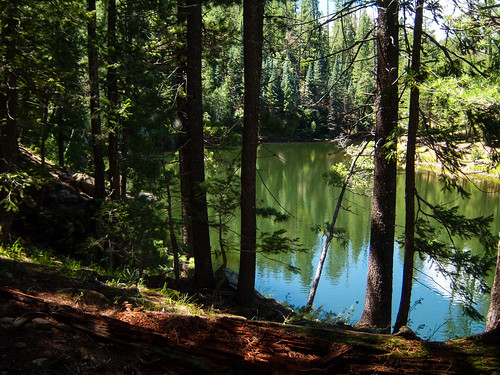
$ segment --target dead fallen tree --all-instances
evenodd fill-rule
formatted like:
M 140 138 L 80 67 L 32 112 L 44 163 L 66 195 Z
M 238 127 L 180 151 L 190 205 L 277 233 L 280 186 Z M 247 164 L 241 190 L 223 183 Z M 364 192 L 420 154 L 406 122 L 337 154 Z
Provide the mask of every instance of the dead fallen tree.
M 333 344 L 326 339 L 287 331 L 271 323 L 248 321 L 242 318 L 224 317 L 209 319 L 199 317 L 148 312 L 141 312 L 141 317 L 133 316 L 133 312 L 118 313 L 118 317 L 134 321 L 142 321 L 141 325 L 133 324 L 118 318 L 86 313 L 77 308 L 48 301 L 10 289 L 0 288 L 0 304 L 9 301 L 24 304 L 31 311 L 41 312 L 67 329 L 77 330 L 97 339 L 142 350 L 153 350 L 171 363 L 198 373 L 230 373 L 235 372 L 239 374 L 252 373 L 325 373 L 336 372 L 342 368 L 342 356 L 353 348 L 349 344 Z

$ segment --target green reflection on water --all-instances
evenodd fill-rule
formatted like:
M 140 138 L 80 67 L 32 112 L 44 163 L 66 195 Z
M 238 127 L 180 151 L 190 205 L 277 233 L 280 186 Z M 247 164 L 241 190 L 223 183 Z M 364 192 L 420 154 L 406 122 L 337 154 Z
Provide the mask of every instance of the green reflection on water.
M 257 287 L 266 294 L 271 294 L 279 300 L 285 300 L 294 305 L 305 305 L 323 242 L 323 236 L 311 229 L 330 220 L 340 189 L 328 186 L 323 176 L 332 164 L 341 161 L 343 157 L 333 143 L 289 143 L 285 144 L 266 144 L 259 149 L 258 169 L 262 180 L 258 180 L 257 194 L 262 206 L 283 207 L 292 215 L 287 223 L 273 223 L 268 220 L 258 220 L 259 231 L 271 232 L 284 227 L 291 238 L 299 237 L 307 252 L 275 255 L 273 261 L 263 256 L 257 257 Z M 370 229 L 370 198 L 347 192 L 343 206 L 349 209 L 341 211 L 336 225 L 347 230 L 350 238 L 347 247 L 343 247 L 335 240 L 330 248 L 315 304 L 338 313 L 355 305 L 354 320 L 361 315 L 364 296 Z M 443 326 L 432 338 L 440 340 L 481 331 L 484 327 L 483 322 L 475 323 L 463 316 L 450 291 L 449 282 L 436 273 L 429 263 L 416 257 L 416 267 L 424 273 L 417 272 L 413 296 L 413 301 L 422 300 L 411 314 L 411 326 L 415 329 L 424 324 L 419 333 L 428 336 L 438 327 Z M 477 183 L 479 190 L 464 179 L 464 186 L 471 194 L 470 200 L 464 200 L 452 193 L 442 191 L 442 186 L 433 172 L 420 170 L 417 176 L 417 191 L 429 202 L 459 205 L 461 214 L 471 217 L 483 215 L 494 215 L 492 230 L 496 233 L 500 232 L 499 197 L 499 184 L 488 182 Z M 403 258 L 402 248 L 395 246 L 395 273 L 393 307 L 394 319 L 399 305 L 401 271 Z M 398 175 L 397 221 L 396 236 L 402 235 L 404 222 L 404 172 Z M 466 246 L 473 252 L 479 251 L 479 244 L 475 241 L 458 241 L 456 246 Z M 485 315 L 488 308 L 489 296 L 478 298 L 478 310 Z M 238 254 L 234 252 L 229 255 L 229 267 L 238 270 Z M 296 276 L 283 265 L 292 264 L 301 270 Z M 239 217 L 235 217 L 235 229 L 238 233 Z M 485 275 L 491 286 L 493 275 Z M 443 232 L 441 240 L 446 238 Z

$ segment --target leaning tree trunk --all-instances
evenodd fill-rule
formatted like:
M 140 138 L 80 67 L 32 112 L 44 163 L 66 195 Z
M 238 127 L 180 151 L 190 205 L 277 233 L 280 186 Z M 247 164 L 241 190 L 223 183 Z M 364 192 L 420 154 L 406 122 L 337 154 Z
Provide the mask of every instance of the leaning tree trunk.
M 87 0 L 87 9 L 89 13 L 93 13 L 88 22 L 88 63 L 90 87 L 90 104 L 91 126 L 92 144 L 94 160 L 94 180 L 95 187 L 94 194 L 94 198 L 102 200 L 105 196 L 105 175 L 103 155 L 103 150 L 101 136 L 100 98 L 99 90 L 98 67 L 97 32 L 96 4 L 95 0 Z
M 357 161 L 367 147 L 368 143 L 366 141 L 361 150 L 352 161 L 350 168 L 348 173 L 344 179 L 342 186 L 341 191 L 337 200 L 336 206 L 328 231 L 327 237 L 319 260 L 315 276 L 306 305 L 307 308 L 311 308 L 316 294 L 328 250 L 329 247 L 333 238 L 337 218 L 342 204 L 343 198 L 347 189 L 350 180 L 354 172 Z
M 244 105 L 244 118 L 241 175 L 241 237 L 239 278 L 236 296 L 237 302 L 243 305 L 249 304 L 253 301 L 255 285 L 256 253 L 256 168 L 258 137 L 259 111 L 260 83 L 262 63 L 263 28 L 264 0 L 244 0 L 243 16 L 244 20 L 244 80 L 245 84 Z
M 201 74 L 202 56 L 202 11 L 201 0 L 187 0 L 187 7 L 187 108 L 188 135 L 189 139 L 191 185 L 190 197 L 192 216 L 193 246 L 195 261 L 195 280 L 198 287 L 203 288 L 212 287 L 214 283 L 211 255 L 206 194 L 202 186 L 205 179 L 204 158 L 203 118 L 202 97 L 202 78 Z
M 378 0 L 377 63 L 377 92 L 375 104 L 376 112 L 375 146 L 374 161 L 374 179 L 371 226 L 370 253 L 369 258 L 365 304 L 363 313 L 358 325 L 375 327 L 385 330 L 390 330 L 391 317 L 393 269 L 396 193 L 396 129 L 398 117 L 398 16 L 399 2 L 395 0 Z
M 393 332 L 397 332 L 403 326 L 407 324 L 408 320 L 411 301 L 415 247 L 414 241 L 415 231 L 415 161 L 416 139 L 419 122 L 419 89 L 417 85 L 420 68 L 420 55 L 423 19 L 423 12 L 424 0 L 416 0 L 416 9 L 413 46 L 411 68 L 411 73 L 415 80 L 415 84 L 411 87 L 407 144 L 406 163 L 405 198 L 405 225 L 404 260 L 401 300 L 399 310 Z
M 491 290 L 491 299 L 490 306 L 487 317 L 486 327 L 486 331 L 490 332 L 496 329 L 500 329 L 500 241 L 498 247 L 498 255 L 496 269 L 493 286 Z

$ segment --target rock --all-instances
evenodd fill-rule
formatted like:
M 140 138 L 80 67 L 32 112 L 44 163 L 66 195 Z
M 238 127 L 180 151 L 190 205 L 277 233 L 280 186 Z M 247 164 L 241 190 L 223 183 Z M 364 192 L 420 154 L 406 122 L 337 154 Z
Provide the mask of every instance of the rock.
M 239 274 L 235 271 L 228 267 L 227 266 L 225 270 L 226 278 L 226 282 L 231 288 L 235 290 L 237 289 Z M 220 278 L 221 271 L 221 268 L 219 268 L 215 273 L 216 280 Z
M 34 318 L 32 321 L 32 322 L 37 328 L 46 329 L 50 328 L 51 324 L 51 322 L 42 318 Z
M 79 347 L 76 351 L 75 353 L 77 358 L 81 360 L 89 360 L 90 358 L 90 356 L 88 350 L 84 347 Z
M 49 360 L 48 358 L 39 358 L 32 361 L 32 363 L 36 365 L 41 366 L 45 365 Z
M 11 325 L 13 323 L 14 319 L 15 318 L 7 317 L 3 317 L 1 318 L 0 319 L 0 324 L 5 325 L 3 324 L 7 325 Z
M 419 340 L 419 338 L 410 328 L 406 326 L 402 326 L 399 330 L 395 335 L 395 336 L 399 336 L 404 338 L 408 340 Z
M 80 294 L 81 292 L 81 296 L 80 301 L 85 304 L 88 305 L 109 305 L 110 303 L 106 296 L 99 292 L 92 290 L 80 290 L 75 294 Z
M 12 326 L 16 328 L 20 327 L 24 325 L 28 322 L 28 319 L 23 317 L 18 317 L 12 322 Z

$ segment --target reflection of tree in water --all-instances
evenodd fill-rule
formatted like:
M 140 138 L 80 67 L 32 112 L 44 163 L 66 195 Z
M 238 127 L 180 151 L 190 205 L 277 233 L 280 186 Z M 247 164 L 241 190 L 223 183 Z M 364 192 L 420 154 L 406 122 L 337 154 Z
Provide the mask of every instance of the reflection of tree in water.
M 260 219 L 258 224 L 261 231 L 271 232 L 284 227 L 291 238 L 299 237 L 302 245 L 308 249 L 305 253 L 272 255 L 280 262 L 271 261 L 263 256 L 257 256 L 257 285 L 270 291 L 281 290 L 283 294 L 273 296 L 284 300 L 288 292 L 288 301 L 295 305 L 303 305 L 307 299 L 306 293 L 311 285 L 317 259 L 321 250 L 322 236 L 311 228 L 330 220 L 339 192 L 327 185 L 323 175 L 334 162 L 341 160 L 342 155 L 336 152 L 333 144 L 306 143 L 302 144 L 267 144 L 259 150 L 258 166 L 266 187 L 259 181 L 257 194 L 263 206 L 271 206 L 281 211 L 280 204 L 293 215 L 286 223 L 274 223 L 270 220 Z M 338 306 L 338 293 L 350 295 L 358 293 L 364 286 L 360 280 L 365 280 L 367 274 L 357 275 L 366 260 L 370 234 L 370 198 L 347 192 L 344 205 L 351 211 L 340 210 L 337 226 L 347 229 L 349 236 L 349 245 L 344 249 L 337 240 L 333 242 L 327 260 L 325 276 L 320 282 L 319 294 L 327 290 L 328 296 L 317 296 L 323 301 L 330 301 L 324 307 L 326 311 L 331 310 L 340 311 L 355 304 L 356 300 L 348 301 L 346 306 Z M 417 188 L 420 194 L 432 202 L 450 202 L 459 205 L 459 213 L 469 217 L 483 214 L 494 215 L 495 221 L 491 228 L 500 232 L 500 218 L 497 195 L 489 193 L 495 185 L 481 184 L 482 193 L 467 185 L 466 189 L 472 193 L 470 200 L 458 200 L 452 193 L 444 191 L 435 174 L 430 171 L 420 171 L 417 175 Z M 462 317 L 462 312 L 456 301 L 442 304 L 444 309 L 450 303 L 454 303 L 452 310 L 431 313 L 441 324 L 451 317 L 454 321 L 444 324 L 433 339 L 446 337 L 443 333 L 445 328 L 458 334 L 469 329 L 477 333 L 477 323 L 469 323 L 470 318 Z M 414 299 L 424 297 L 422 303 L 416 307 L 412 327 L 418 328 L 421 323 L 414 319 L 425 320 L 437 303 L 434 298 L 442 298 L 427 290 L 423 292 L 419 290 Z M 400 173 L 398 177 L 397 231 L 400 235 L 404 216 L 403 193 L 404 173 Z M 478 251 L 477 241 L 456 239 L 455 245 L 461 248 L 466 246 L 474 252 Z M 477 308 L 483 315 L 487 312 L 488 300 L 480 299 Z M 292 264 L 300 269 L 300 275 L 294 275 L 284 264 Z M 415 256 L 415 267 L 420 270 L 426 262 Z M 420 332 L 424 336 L 434 328 L 434 324 L 428 324 Z M 237 257 L 230 255 L 229 268 L 237 264 Z M 440 233 L 438 239 L 445 240 L 447 235 Z M 492 276 L 487 275 L 487 281 L 491 286 Z M 402 261 L 402 249 L 396 256 Z M 339 292 L 333 283 L 343 286 Z M 309 156 L 314 149 L 314 157 Z

